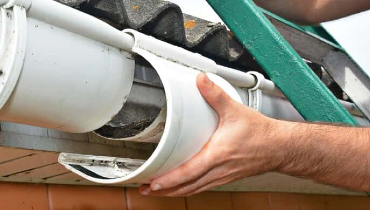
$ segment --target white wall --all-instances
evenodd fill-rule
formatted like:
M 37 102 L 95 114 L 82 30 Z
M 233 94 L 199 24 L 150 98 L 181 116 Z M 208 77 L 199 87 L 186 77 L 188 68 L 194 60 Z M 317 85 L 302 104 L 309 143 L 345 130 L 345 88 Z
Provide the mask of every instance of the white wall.
M 322 24 L 327 31 L 340 43 L 365 71 L 370 75 L 370 11 L 362 13 L 345 18 L 338 20 Z
M 209 21 L 218 22 L 222 22 L 220 18 L 218 16 L 208 4 L 206 0 L 166 0 L 172 2 L 173 2 L 179 5 L 184 13 L 198 17 Z

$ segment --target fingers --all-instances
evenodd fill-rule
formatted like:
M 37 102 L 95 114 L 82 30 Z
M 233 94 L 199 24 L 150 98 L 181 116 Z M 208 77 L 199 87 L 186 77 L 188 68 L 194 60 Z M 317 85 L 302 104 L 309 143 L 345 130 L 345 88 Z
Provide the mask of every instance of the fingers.
M 153 191 L 166 189 L 175 187 L 185 183 L 196 179 L 200 177 L 206 173 L 215 166 L 216 162 L 213 160 L 209 160 L 208 156 L 207 143 L 200 152 L 187 162 L 184 164 L 160 177 L 157 178 L 152 181 L 150 186 Z
M 195 192 L 205 188 L 205 186 L 211 186 L 211 183 L 218 183 L 220 179 L 225 179 L 225 176 L 229 176 L 227 175 L 229 174 L 224 172 L 224 168 L 219 167 L 217 168 L 212 170 L 207 173 L 201 177 L 197 179 L 175 187 L 162 190 L 154 191 L 151 189 L 149 185 L 145 185 L 141 186 L 139 190 L 141 194 L 145 195 L 156 196 L 167 196 L 171 197 L 186 196 L 191 195 Z
M 198 75 L 197 80 L 197 85 L 200 92 L 204 98 L 208 103 L 216 112 L 221 118 L 225 113 L 227 113 L 227 109 L 230 108 L 228 105 L 232 104 L 233 100 L 226 92 L 213 82 L 209 79 L 207 75 L 203 73 L 202 73 Z
M 190 195 L 192 195 L 200 193 L 214 188 L 220 186 L 230 183 L 236 180 L 237 179 L 233 179 L 230 177 L 225 177 L 225 178 L 218 180 L 214 182 L 212 182 L 206 185 L 201 187 L 194 191 L 189 194 Z

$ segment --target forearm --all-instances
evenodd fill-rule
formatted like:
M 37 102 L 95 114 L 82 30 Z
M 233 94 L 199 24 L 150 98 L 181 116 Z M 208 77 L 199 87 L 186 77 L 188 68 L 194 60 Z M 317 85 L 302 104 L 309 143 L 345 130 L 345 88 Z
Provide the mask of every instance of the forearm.
M 197 86 L 203 97 L 219 116 L 219 123 L 218 128 L 200 152 L 187 162 L 175 169 L 151 181 L 150 186 L 141 186 L 140 191 L 143 195 L 164 196 L 188 196 L 248 177 L 268 172 L 275 171 L 295 176 L 310 178 L 320 182 L 356 190 L 370 191 L 370 128 L 356 128 L 282 121 L 273 119 L 265 116 L 260 113 L 233 100 L 219 87 L 208 79 L 206 75 L 202 73 L 197 78 Z
M 257 5 L 278 15 L 293 22 L 306 25 L 312 25 L 327 21 L 333 20 L 364 11 L 370 9 L 370 0 L 254 0 Z
M 370 128 L 357 128 L 328 125 L 285 122 L 279 121 L 277 134 L 285 149 L 282 163 L 277 170 L 288 175 L 310 178 L 320 182 L 360 191 L 370 191 Z

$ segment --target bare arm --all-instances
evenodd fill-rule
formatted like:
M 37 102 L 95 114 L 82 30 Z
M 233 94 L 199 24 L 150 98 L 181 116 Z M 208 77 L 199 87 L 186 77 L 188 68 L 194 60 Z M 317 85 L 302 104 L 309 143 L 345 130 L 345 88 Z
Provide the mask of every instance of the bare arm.
M 370 9 L 370 0 L 254 0 L 257 5 L 276 14 L 293 22 L 306 25 L 312 25 L 327 21 L 333 20 L 364 11 Z
M 370 191 L 370 128 L 357 128 L 338 126 L 290 122 L 271 119 L 233 100 L 218 86 L 208 80 L 204 73 L 197 78 L 198 87 L 203 96 L 218 114 L 220 118 L 219 127 L 206 146 L 198 154 L 185 164 L 152 181 L 150 186 L 145 185 L 140 188 L 141 193 L 145 195 L 164 196 L 185 196 L 197 193 L 247 177 L 271 171 L 275 171 L 295 176 L 310 178 L 320 182 L 360 191 Z
M 295 176 L 305 177 L 313 179 L 319 182 L 359 191 L 370 191 L 370 128 L 358 128 L 329 125 L 299 123 L 276 121 L 274 125 L 278 127 L 275 130 L 277 138 L 283 138 L 279 141 L 285 142 L 286 151 L 283 162 L 277 169 L 279 172 Z

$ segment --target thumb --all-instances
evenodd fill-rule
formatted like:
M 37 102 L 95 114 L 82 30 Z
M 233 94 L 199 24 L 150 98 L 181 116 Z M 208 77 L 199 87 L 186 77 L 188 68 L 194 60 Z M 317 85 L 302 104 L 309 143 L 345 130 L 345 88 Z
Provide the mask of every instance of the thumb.
M 208 76 L 204 73 L 200 73 L 197 77 L 196 83 L 200 92 L 204 98 L 208 103 L 216 112 L 219 116 L 219 117 L 223 117 L 224 115 L 228 113 L 227 111 L 233 103 L 233 99 L 222 89 L 208 78 Z

